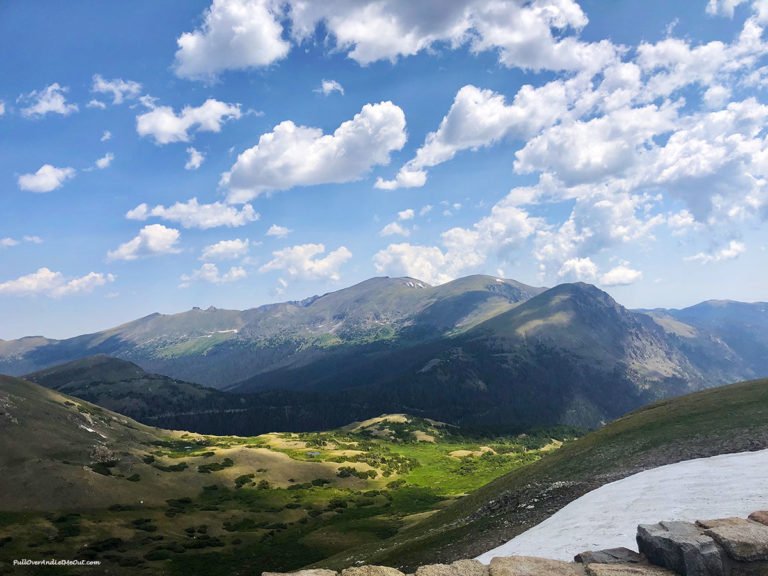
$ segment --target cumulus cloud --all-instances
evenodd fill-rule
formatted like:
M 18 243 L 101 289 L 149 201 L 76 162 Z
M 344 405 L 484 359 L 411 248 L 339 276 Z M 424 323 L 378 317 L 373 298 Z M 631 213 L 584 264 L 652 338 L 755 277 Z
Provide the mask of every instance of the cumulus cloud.
M 379 234 L 379 235 L 383 237 L 394 235 L 408 236 L 410 235 L 410 231 L 397 222 L 392 222 L 383 227 Z
M 95 99 L 91 99 L 86 105 L 87 108 L 96 108 L 102 110 L 106 109 L 106 107 L 107 107 L 105 103 L 99 100 Z
M 5 104 L 1 99 L 0 101 L 0 116 L 2 116 L 6 113 Z
M 109 130 L 105 130 L 103 133 L 101 138 L 100 141 L 103 142 L 110 140 L 112 138 L 112 134 L 111 133 Z
M 20 113 L 26 118 L 40 118 L 45 116 L 50 113 L 66 116 L 79 110 L 77 104 L 70 104 L 66 102 L 65 93 L 69 91 L 68 87 L 62 87 L 58 83 L 54 83 L 41 90 L 34 90 L 29 93 L 19 96 L 17 102 L 29 104 L 21 108 Z
M 290 276 L 305 279 L 324 279 L 339 280 L 339 268 L 353 255 L 344 245 L 322 257 L 326 250 L 324 244 L 303 244 L 272 252 L 273 259 L 259 269 L 261 273 L 276 270 L 285 270 Z
M 49 164 L 45 164 L 33 174 L 23 174 L 18 177 L 17 181 L 19 189 L 39 193 L 43 193 L 52 191 L 62 186 L 66 180 L 73 178 L 75 175 L 75 169 L 70 167 L 60 168 L 55 167 Z
M 270 132 L 261 136 L 257 145 L 241 153 L 230 171 L 223 175 L 221 184 L 230 190 L 229 202 L 245 202 L 267 190 L 284 190 L 296 186 L 349 182 L 361 178 L 374 166 L 389 163 L 391 152 L 402 148 L 406 140 L 404 112 L 390 101 L 376 104 L 366 104 L 354 118 L 341 124 L 332 134 L 323 134 L 321 129 L 295 125 L 291 120 L 280 123 Z
M 90 293 L 97 287 L 113 282 L 116 278 L 111 274 L 107 274 L 91 272 L 83 277 L 68 279 L 60 272 L 54 272 L 44 266 L 33 273 L 0 284 L 0 294 L 18 296 L 23 296 L 39 294 L 55 298 L 80 293 Z
M 338 92 L 342 95 L 344 95 L 344 89 L 342 85 L 338 82 L 334 80 L 330 80 L 322 79 L 320 88 L 319 88 L 314 91 L 321 93 L 326 96 L 330 95 L 334 92 Z
M 312 40 L 318 28 L 326 32 L 332 50 L 346 53 L 348 57 L 363 65 L 382 60 L 392 61 L 428 50 L 467 47 L 473 52 L 494 51 L 503 66 L 536 70 L 597 71 L 617 58 L 618 49 L 608 41 L 589 43 L 578 39 L 579 32 L 588 23 L 588 19 L 575 0 L 539 0 L 535 2 L 468 0 L 457 2 L 413 2 L 409 0 L 329 0 L 322 2 L 259 0 L 215 0 L 204 14 L 204 21 L 199 29 L 178 37 L 175 67 L 176 75 L 209 80 L 222 71 L 267 66 L 285 57 L 293 44 Z
M 197 131 L 220 132 L 222 124 L 231 119 L 237 119 L 241 117 L 240 104 L 229 104 L 212 99 L 208 99 L 199 107 L 185 106 L 178 115 L 168 106 L 156 106 L 147 100 L 144 101 L 150 105 L 151 111 L 137 116 L 137 132 L 140 136 L 153 138 L 156 144 L 162 145 L 174 142 L 188 142 L 191 137 L 190 132 L 193 128 Z
M 599 279 L 600 284 L 607 286 L 612 286 L 629 285 L 642 278 L 642 273 L 643 272 L 629 268 L 626 264 L 622 264 L 601 275 Z
M 274 224 L 269 227 L 266 233 L 267 236 L 272 236 L 282 238 L 286 236 L 293 231 L 288 228 Z
M 290 43 L 283 39 L 282 15 L 277 2 L 266 0 L 215 0 L 204 14 L 204 20 L 200 29 L 183 34 L 177 39 L 178 49 L 175 56 L 175 73 L 180 77 L 203 79 L 211 79 L 224 70 L 266 66 L 285 57 L 290 49 Z
M 216 265 L 212 263 L 203 263 L 200 269 L 194 271 L 189 275 L 181 275 L 182 287 L 188 285 L 191 281 L 200 280 L 216 284 L 233 282 L 245 278 L 247 275 L 246 271 L 241 267 L 232 266 L 228 271 L 223 274 L 220 273 Z
M 132 99 L 139 96 L 142 87 L 140 83 L 133 81 L 128 81 L 118 78 L 111 80 L 106 80 L 98 74 L 94 74 L 93 79 L 92 92 L 104 94 L 112 94 L 113 104 L 120 104 L 126 99 Z
M 557 275 L 561 280 L 568 281 L 592 281 L 596 278 L 598 270 L 597 266 L 589 257 L 581 258 L 576 257 L 565 261 L 560 268 Z
M 178 223 L 185 228 L 192 228 L 207 229 L 220 226 L 235 227 L 242 226 L 259 219 L 259 215 L 249 203 L 239 208 L 219 202 L 207 204 L 200 204 L 195 197 L 184 203 L 178 202 L 171 206 L 167 207 L 160 205 L 150 208 L 145 202 L 126 213 L 126 219 L 145 220 L 151 216 Z
M 207 261 L 229 260 L 242 257 L 247 254 L 249 246 L 249 240 L 233 239 L 235 240 L 225 240 L 205 247 L 202 252 L 200 260 Z
M 685 258 L 686 261 L 695 261 L 704 264 L 728 260 L 732 260 L 737 258 L 746 251 L 746 247 L 744 243 L 735 240 L 731 240 L 728 246 L 716 251 L 712 253 L 705 252 L 701 252 L 695 255 Z
M 205 158 L 205 155 L 197 150 L 193 147 L 188 147 L 186 151 L 188 155 L 188 159 L 184 166 L 185 170 L 197 170 L 202 164 Z
M 115 250 L 108 252 L 107 259 L 111 261 L 116 260 L 135 260 L 139 258 L 157 255 L 178 253 L 180 251 L 177 246 L 180 236 L 179 231 L 159 224 L 154 224 L 143 227 L 137 236 L 128 242 L 122 244 Z
M 12 247 L 17 245 L 21 243 L 20 242 L 10 237 L 7 237 L 0 239 L 0 247 Z
M 394 180 L 378 179 L 376 188 L 391 189 L 402 187 L 420 187 L 426 183 L 426 169 L 450 160 L 460 151 L 488 147 L 507 137 L 522 139 L 532 136 L 544 127 L 550 126 L 565 116 L 579 91 L 575 89 L 582 80 L 561 81 L 557 80 L 538 88 L 527 85 L 522 87 L 516 95 L 512 104 L 507 105 L 504 96 L 490 90 L 484 90 L 472 85 L 466 85 L 459 90 L 450 109 L 436 131 L 428 134 L 422 147 L 418 149 L 415 157 L 403 166 Z
M 98 169 L 104 169 L 110 166 L 114 158 L 114 154 L 110 153 L 106 153 L 104 157 L 97 159 L 95 164 Z
M 402 221 L 410 220 L 414 219 L 415 215 L 415 213 L 413 209 L 405 209 L 407 210 L 399 211 L 398 214 L 398 219 Z
M 394 276 L 406 276 L 418 279 L 433 285 L 439 285 L 454 279 L 453 275 L 445 272 L 448 263 L 445 254 L 437 246 L 421 246 L 403 243 L 399 244 L 393 244 L 375 254 L 373 259 L 375 267 L 378 273 Z

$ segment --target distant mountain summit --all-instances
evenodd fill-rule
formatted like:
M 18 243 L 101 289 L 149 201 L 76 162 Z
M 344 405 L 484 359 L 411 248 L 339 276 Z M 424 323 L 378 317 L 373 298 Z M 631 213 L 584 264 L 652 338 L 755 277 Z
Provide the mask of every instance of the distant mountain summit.
M 768 376 L 768 305 L 710 301 L 684 310 L 630 311 L 597 287 L 585 283 L 563 284 L 546 290 L 491 276 L 471 276 L 434 287 L 414 278 L 374 278 L 345 289 L 300 301 L 279 303 L 242 311 L 197 308 L 174 316 L 156 314 L 101 332 L 59 341 L 36 337 L 0 343 L 0 371 L 30 374 L 30 379 L 128 414 L 144 422 L 213 433 L 257 433 L 269 430 L 331 428 L 386 412 L 411 414 L 465 426 L 492 426 L 512 428 L 556 424 L 593 428 L 647 402 L 741 379 Z

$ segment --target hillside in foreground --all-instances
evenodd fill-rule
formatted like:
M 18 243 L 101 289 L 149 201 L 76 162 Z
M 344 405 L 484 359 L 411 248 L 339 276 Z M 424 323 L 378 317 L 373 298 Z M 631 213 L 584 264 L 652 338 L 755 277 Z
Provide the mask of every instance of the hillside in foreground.
M 352 553 L 340 554 L 318 565 L 339 568 L 361 563 L 390 565 L 408 571 L 420 565 L 476 556 L 500 545 L 547 518 L 573 500 L 603 485 L 647 469 L 691 459 L 768 448 L 768 378 L 714 388 L 647 405 L 567 445 L 537 462 L 501 477 L 385 543 L 361 548 Z
M 34 568 L 11 568 L 12 558 L 68 558 L 100 561 L 111 574 L 190 574 L 251 574 L 266 570 L 290 570 L 353 547 L 378 542 L 395 534 L 504 473 L 534 461 L 566 440 L 571 431 L 555 430 L 527 437 L 465 437 L 457 428 L 438 422 L 399 414 L 377 417 L 329 432 L 264 434 L 256 437 L 208 436 L 148 427 L 103 408 L 20 379 L 0 375 L 0 573 L 34 574 Z M 75 568 L 62 568 L 58 574 L 80 574 Z

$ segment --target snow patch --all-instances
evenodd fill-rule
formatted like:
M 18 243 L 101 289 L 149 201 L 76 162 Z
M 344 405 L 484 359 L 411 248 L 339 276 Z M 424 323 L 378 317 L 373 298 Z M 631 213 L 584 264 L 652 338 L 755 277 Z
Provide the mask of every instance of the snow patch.
M 500 556 L 524 555 L 571 561 L 576 554 L 584 551 L 621 547 L 637 550 L 635 537 L 638 524 L 654 524 L 660 521 L 671 520 L 692 521 L 733 516 L 745 517 L 756 510 L 765 509 L 768 498 L 768 449 L 690 460 L 645 471 L 603 486 L 575 500 L 546 520 L 506 543 L 476 558 L 487 565 L 492 558 Z

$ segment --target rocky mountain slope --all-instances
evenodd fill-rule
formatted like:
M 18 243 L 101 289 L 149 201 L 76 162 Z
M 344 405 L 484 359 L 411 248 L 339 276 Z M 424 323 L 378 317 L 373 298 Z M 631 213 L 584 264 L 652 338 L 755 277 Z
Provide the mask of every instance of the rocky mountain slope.
M 474 275 L 434 288 L 411 278 L 378 278 L 308 301 L 273 305 L 246 311 L 196 310 L 173 316 L 154 315 L 108 331 L 55 342 L 34 338 L 0 343 L 0 362 L 8 372 L 34 364 L 101 351 L 136 363 L 126 370 L 130 378 L 116 378 L 125 368 L 107 367 L 103 360 L 53 368 L 29 375 L 31 379 L 125 413 L 146 423 L 207 433 L 256 434 L 272 430 L 328 429 L 385 412 L 404 412 L 466 426 L 500 427 L 520 431 L 532 426 L 557 424 L 594 428 L 650 401 L 768 373 L 768 325 L 761 304 L 704 304 L 680 311 L 628 311 L 603 291 L 587 284 L 563 284 L 547 290 L 531 288 L 509 280 Z M 179 372 L 224 389 L 229 395 L 187 383 Z M 139 368 L 173 375 L 175 379 L 138 372 Z
M 372 342 L 421 341 L 463 330 L 511 308 L 543 290 L 515 282 L 486 276 L 470 276 L 435 287 L 411 278 L 374 278 L 346 289 L 301 301 L 268 305 L 248 310 L 197 309 L 174 315 L 155 314 L 105 331 L 62 340 L 33 337 L 0 342 L 0 373 L 19 375 L 95 354 L 106 354 L 135 362 L 147 370 L 214 387 L 223 387 L 263 372 L 283 367 L 302 365 L 340 349 Z

